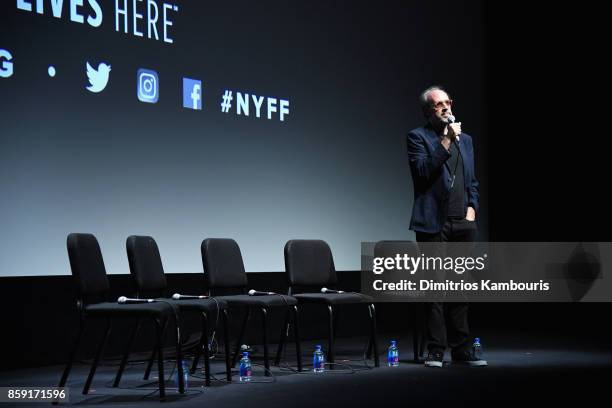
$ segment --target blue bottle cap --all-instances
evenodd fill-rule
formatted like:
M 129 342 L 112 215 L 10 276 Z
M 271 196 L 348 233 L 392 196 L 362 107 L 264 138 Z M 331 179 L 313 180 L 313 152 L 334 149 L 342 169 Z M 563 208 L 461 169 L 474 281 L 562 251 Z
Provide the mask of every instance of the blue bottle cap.
M 248 357 L 248 353 L 249 352 L 245 351 L 242 353 L 243 357 Z
M 480 343 L 480 338 L 475 338 L 474 342 L 476 343 Z
M 392 346 L 396 346 L 397 343 L 396 340 L 391 340 L 391 344 Z
M 321 350 L 321 345 L 316 345 L 315 348 L 317 350 Z

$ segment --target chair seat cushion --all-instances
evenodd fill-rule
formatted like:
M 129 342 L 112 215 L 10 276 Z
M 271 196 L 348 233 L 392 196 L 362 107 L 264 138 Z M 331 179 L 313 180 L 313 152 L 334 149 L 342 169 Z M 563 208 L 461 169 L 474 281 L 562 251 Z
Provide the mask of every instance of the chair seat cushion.
M 297 305 L 297 301 L 294 297 L 286 295 L 282 295 L 277 295 L 254 296 L 244 295 L 238 295 L 220 296 L 216 298 L 227 302 L 229 307 L 238 306 L 256 306 L 260 307 L 281 306 L 290 306 Z
M 320 303 L 332 305 L 341 304 L 348 304 L 371 303 L 373 302 L 373 298 L 367 295 L 356 293 L 344 293 L 340 294 L 332 293 L 301 293 L 292 295 L 297 299 L 299 303 Z
M 175 300 L 170 298 L 168 299 L 163 299 L 164 301 L 176 306 L 181 310 L 191 310 L 211 312 L 211 311 L 216 313 L 217 309 L 222 310 L 227 308 L 227 302 L 215 296 L 215 300 L 211 299 L 187 299 Z
M 173 313 L 172 307 L 164 302 L 143 303 L 133 304 L 120 304 L 113 302 L 104 302 L 87 305 L 85 307 L 85 311 L 88 316 L 124 316 L 128 317 L 133 316 L 141 316 L 160 317 L 169 315 Z

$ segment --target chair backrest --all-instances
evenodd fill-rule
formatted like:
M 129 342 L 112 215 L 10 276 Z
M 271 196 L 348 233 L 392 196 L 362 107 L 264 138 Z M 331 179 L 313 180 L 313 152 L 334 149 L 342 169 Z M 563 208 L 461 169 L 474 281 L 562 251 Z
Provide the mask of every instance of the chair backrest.
M 149 236 L 138 236 L 132 235 L 127 238 L 126 242 L 126 246 L 130 270 L 136 284 L 136 288 L 139 294 L 147 292 L 164 292 L 167 288 L 167 283 L 158 247 L 154 239 Z
M 289 286 L 320 286 L 333 285 L 337 283 L 337 277 L 333 259 L 330 247 L 325 241 L 319 240 L 291 240 L 286 243 L 284 250 L 285 265 Z
M 247 284 L 247 278 L 240 249 L 235 240 L 231 239 L 209 238 L 202 241 L 201 248 L 202 259 L 206 283 L 209 290 L 215 288 L 244 288 Z
M 80 297 L 84 298 L 90 296 L 103 295 L 107 294 L 110 288 L 99 244 L 96 238 L 93 234 L 79 233 L 70 233 L 67 238 L 67 248 L 71 268 L 71 272 L 76 282 Z
M 417 243 L 413 241 L 378 241 L 374 247 L 374 257 L 394 257 L 398 254 L 408 254 L 413 257 L 420 257 L 420 251 Z

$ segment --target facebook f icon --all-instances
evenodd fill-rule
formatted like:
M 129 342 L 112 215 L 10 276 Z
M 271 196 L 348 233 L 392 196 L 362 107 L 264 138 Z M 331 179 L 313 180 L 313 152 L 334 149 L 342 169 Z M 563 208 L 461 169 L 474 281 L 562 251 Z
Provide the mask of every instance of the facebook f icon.
M 201 81 L 187 78 L 183 78 L 183 107 L 188 109 L 201 110 L 202 108 L 202 92 Z

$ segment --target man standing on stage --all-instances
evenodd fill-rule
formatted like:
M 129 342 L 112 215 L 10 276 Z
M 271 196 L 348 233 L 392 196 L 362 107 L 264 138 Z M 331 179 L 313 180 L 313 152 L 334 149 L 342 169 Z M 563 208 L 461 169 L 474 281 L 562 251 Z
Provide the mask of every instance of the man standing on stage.
M 449 96 L 441 87 L 434 86 L 425 90 L 421 95 L 420 100 L 426 120 L 426 125 L 410 131 L 407 138 L 409 159 L 414 187 L 414 204 L 410 228 L 416 232 L 417 243 L 446 242 L 475 242 L 477 231 L 476 218 L 479 206 L 479 186 L 475 176 L 473 143 L 471 137 L 461 131 L 461 122 L 455 122 L 452 113 L 452 101 Z M 487 365 L 486 361 L 475 357 L 472 352 L 468 324 L 468 304 L 457 302 L 433 302 L 427 304 L 427 322 L 428 354 L 425 367 L 443 367 L 444 350 L 449 346 L 452 350 L 451 354 L 453 362 L 479 366 Z

